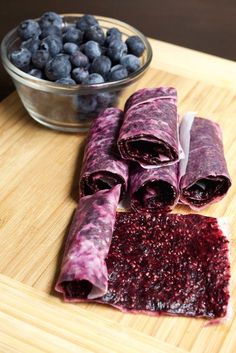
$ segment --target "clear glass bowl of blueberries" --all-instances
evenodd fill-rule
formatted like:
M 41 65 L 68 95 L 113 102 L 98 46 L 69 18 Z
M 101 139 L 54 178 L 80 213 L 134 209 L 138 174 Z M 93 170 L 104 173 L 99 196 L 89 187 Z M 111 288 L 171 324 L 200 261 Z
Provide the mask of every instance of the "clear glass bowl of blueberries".
M 2 61 L 6 70 L 12 78 L 24 106 L 33 119 L 48 127 L 63 131 L 73 132 L 86 131 L 94 117 L 105 108 L 118 105 L 121 98 L 126 99 L 125 95 L 128 87 L 142 76 L 150 64 L 152 57 L 152 49 L 146 37 L 136 29 L 125 23 L 114 19 L 91 15 L 73 14 L 58 15 L 54 12 L 46 12 L 37 20 L 26 20 L 20 23 L 18 27 L 9 32 L 2 41 L 1 48 Z

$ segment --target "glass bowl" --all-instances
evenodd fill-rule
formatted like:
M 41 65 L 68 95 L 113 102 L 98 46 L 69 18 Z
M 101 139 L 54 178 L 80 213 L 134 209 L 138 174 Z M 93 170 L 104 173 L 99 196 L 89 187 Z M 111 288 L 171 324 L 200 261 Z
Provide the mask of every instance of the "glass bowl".
M 19 47 L 20 42 L 16 27 L 6 35 L 1 44 L 1 54 L 4 67 L 12 79 L 23 104 L 29 114 L 33 119 L 46 126 L 58 130 L 70 132 L 76 132 L 87 131 L 92 120 L 100 111 L 110 106 L 117 106 L 120 99 L 126 99 L 126 88 L 138 80 L 145 72 L 150 64 L 152 57 L 152 48 L 146 37 L 136 29 L 126 23 L 110 18 L 96 16 L 100 25 L 105 31 L 112 27 L 117 27 L 122 33 L 123 40 L 130 36 L 135 35 L 139 36 L 145 46 L 145 50 L 141 58 L 141 67 L 135 72 L 129 75 L 126 79 L 94 85 L 76 84 L 78 85 L 64 85 L 36 78 L 22 71 L 12 64 L 9 59 L 9 54 L 14 50 Z M 82 14 L 65 14 L 60 16 L 62 17 L 64 26 L 74 23 L 75 20 L 82 16 Z

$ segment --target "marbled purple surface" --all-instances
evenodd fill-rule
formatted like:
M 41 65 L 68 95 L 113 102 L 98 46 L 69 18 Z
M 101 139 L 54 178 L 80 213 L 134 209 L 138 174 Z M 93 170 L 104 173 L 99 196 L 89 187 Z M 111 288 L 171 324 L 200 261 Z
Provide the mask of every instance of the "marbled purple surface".
M 123 123 L 121 127 L 117 143 L 121 155 L 124 159 L 136 161 L 144 165 L 163 165 L 176 162 L 179 158 L 178 128 L 177 99 L 177 94 L 175 88 L 162 87 L 158 88 L 148 88 L 139 90 L 129 97 L 125 105 L 125 114 Z
M 154 169 L 143 169 L 140 165 L 136 164 L 132 164 L 130 170 L 130 174 L 129 191 L 131 202 L 131 207 L 135 210 L 141 211 L 145 211 L 145 210 L 154 212 L 157 211 L 167 211 L 174 207 L 178 200 L 179 195 L 178 186 L 178 162 L 172 165 Z
M 84 153 L 83 165 L 80 178 L 80 196 L 92 194 L 99 190 L 110 188 L 117 184 L 122 184 L 122 196 L 127 189 L 128 177 L 128 163 L 119 156 L 116 143 L 121 125 L 123 120 L 123 114 L 121 110 L 117 108 L 108 108 L 101 113 L 96 119 L 93 124 L 88 135 L 87 142 Z
M 202 118 L 195 117 L 190 132 L 190 139 L 189 156 L 185 175 L 183 175 L 180 181 L 180 198 L 181 202 L 188 205 L 195 210 L 201 209 L 210 204 L 223 198 L 231 185 L 231 181 L 228 171 L 223 148 L 221 131 L 219 125 L 210 120 Z
M 65 299 L 69 301 L 73 294 L 71 291 L 75 283 L 80 289 L 81 297 L 91 299 L 101 296 L 106 293 L 108 284 L 108 277 L 105 259 L 108 253 L 112 237 L 116 216 L 116 210 L 120 196 L 121 186 L 117 185 L 110 190 L 101 190 L 92 195 L 81 198 L 77 209 L 74 216 L 66 244 L 61 270 L 56 286 L 57 291 L 63 293 Z

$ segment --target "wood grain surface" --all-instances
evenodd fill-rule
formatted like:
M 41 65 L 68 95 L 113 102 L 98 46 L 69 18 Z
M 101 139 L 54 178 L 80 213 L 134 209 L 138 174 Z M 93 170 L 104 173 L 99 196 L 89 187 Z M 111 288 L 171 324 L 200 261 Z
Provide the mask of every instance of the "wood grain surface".
M 78 178 L 82 155 L 82 146 L 86 135 L 58 133 L 40 126 L 27 115 L 16 93 L 12 94 L 0 104 L 0 283 L 0 353 L 79 352 L 117 352 L 210 353 L 235 353 L 236 341 L 236 260 L 235 251 L 236 199 L 235 195 L 236 187 L 234 181 L 236 174 L 236 85 L 233 79 L 236 68 L 235 63 L 160 42 L 152 40 L 155 55 L 151 68 L 141 81 L 130 88 L 130 93 L 139 88 L 163 85 L 170 85 L 177 88 L 179 97 L 179 111 L 181 115 L 188 110 L 197 111 L 200 116 L 211 118 L 219 123 L 223 129 L 225 151 L 228 167 L 233 180 L 233 185 L 225 199 L 200 213 L 217 217 L 228 216 L 232 230 L 231 242 L 232 274 L 231 289 L 234 314 L 228 324 L 204 326 L 205 320 L 180 317 L 151 317 L 143 315 L 124 314 L 113 308 L 97 304 L 64 304 L 53 290 L 61 260 L 62 251 L 73 211 L 76 205 Z M 183 66 L 183 57 L 188 58 L 188 68 Z M 177 207 L 176 211 L 189 212 L 186 208 Z

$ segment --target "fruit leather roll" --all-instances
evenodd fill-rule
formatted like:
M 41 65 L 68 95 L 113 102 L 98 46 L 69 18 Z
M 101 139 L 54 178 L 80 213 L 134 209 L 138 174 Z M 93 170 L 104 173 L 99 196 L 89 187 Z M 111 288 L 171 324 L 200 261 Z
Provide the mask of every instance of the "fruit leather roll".
M 108 282 L 108 275 L 105 260 L 108 253 L 112 237 L 116 216 L 116 210 L 120 195 L 120 185 L 117 185 L 110 190 L 102 190 L 92 195 L 81 198 L 73 219 L 66 245 L 60 273 L 58 281 L 55 287 L 56 291 L 63 293 L 65 300 L 72 301 L 83 299 L 91 299 L 99 297 L 103 295 L 107 292 Z
M 221 130 L 218 124 L 206 119 L 195 116 L 195 113 L 187 113 L 183 119 L 180 126 L 180 139 L 186 158 L 180 161 L 180 169 L 179 173 L 180 181 L 180 201 L 185 204 L 189 205 L 192 209 L 197 210 L 204 208 L 208 205 L 218 201 L 224 197 L 231 185 L 231 182 L 224 155 Z
M 117 149 L 116 143 L 120 127 L 123 119 L 123 115 L 122 111 L 116 108 L 108 108 L 98 115 L 91 127 L 87 140 L 87 144 L 85 148 L 83 163 L 80 179 L 80 197 L 92 194 L 99 190 L 109 189 L 118 184 L 122 184 L 122 196 L 127 189 L 128 177 L 128 165 L 127 161 L 121 159 Z
M 143 89 L 139 90 L 129 97 L 125 105 L 125 114 L 123 123 L 120 130 L 118 141 L 118 147 L 121 155 L 124 159 L 136 161 L 144 167 L 156 166 L 160 166 L 173 163 L 178 161 L 180 156 L 179 149 L 178 131 L 177 98 L 176 90 L 173 88 L 159 87 L 161 88 Z
M 129 191 L 131 202 L 131 207 L 135 210 L 142 211 L 147 210 L 152 212 L 159 211 L 167 211 L 174 207 L 177 202 L 179 197 L 178 184 L 178 163 L 172 164 L 174 165 L 165 166 L 161 168 L 149 169 L 143 169 L 140 165 L 136 164 L 132 164 L 130 170 L 130 180 Z

